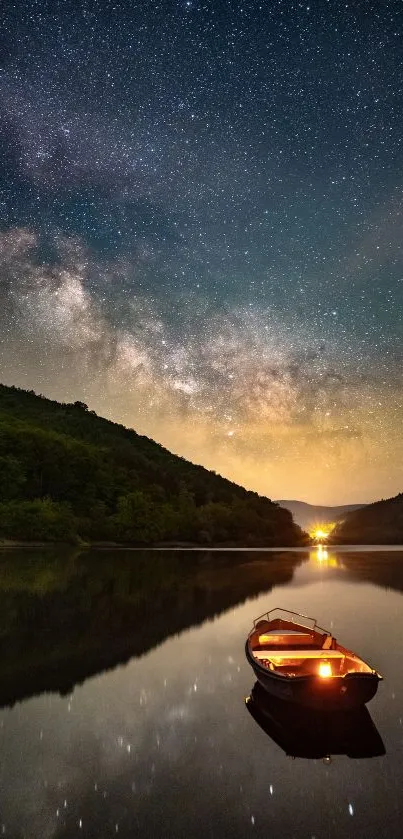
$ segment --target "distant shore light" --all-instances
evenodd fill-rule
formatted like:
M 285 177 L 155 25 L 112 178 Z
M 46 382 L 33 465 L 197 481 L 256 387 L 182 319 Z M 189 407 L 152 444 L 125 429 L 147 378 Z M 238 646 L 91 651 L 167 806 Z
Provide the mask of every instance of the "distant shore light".
M 312 539 L 319 543 L 323 542 L 327 540 L 334 529 L 336 524 L 332 522 L 331 523 L 321 524 L 316 524 L 312 526 L 309 531 L 309 534 Z

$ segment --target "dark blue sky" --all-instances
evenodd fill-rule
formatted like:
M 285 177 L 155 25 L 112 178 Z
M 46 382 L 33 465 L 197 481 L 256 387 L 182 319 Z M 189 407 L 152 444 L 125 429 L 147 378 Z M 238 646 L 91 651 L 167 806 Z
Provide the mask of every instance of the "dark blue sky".
M 195 2 L 102 2 L 18 2 L 3 9 L 0 33 L 1 178 L 0 183 L 2 324 L 1 379 L 63 399 L 83 398 L 99 411 L 151 435 L 176 451 L 274 497 L 300 497 L 319 502 L 367 500 L 401 490 L 397 465 L 400 454 L 402 330 L 403 14 L 400 2 Z

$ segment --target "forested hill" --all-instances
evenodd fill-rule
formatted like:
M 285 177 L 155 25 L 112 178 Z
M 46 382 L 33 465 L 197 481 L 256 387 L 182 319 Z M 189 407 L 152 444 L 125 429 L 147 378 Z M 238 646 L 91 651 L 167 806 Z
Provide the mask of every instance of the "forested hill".
M 278 505 L 168 451 L 150 439 L 122 426 L 97 416 L 82 403 L 64 404 L 49 400 L 32 392 L 0 385 L 0 539 L 64 541 L 113 541 L 146 545 L 165 541 L 216 544 L 287 546 L 303 544 L 304 536 L 289 512 Z
M 350 513 L 341 521 L 332 534 L 332 542 L 339 544 L 403 544 L 403 492 L 394 497 L 374 503 Z

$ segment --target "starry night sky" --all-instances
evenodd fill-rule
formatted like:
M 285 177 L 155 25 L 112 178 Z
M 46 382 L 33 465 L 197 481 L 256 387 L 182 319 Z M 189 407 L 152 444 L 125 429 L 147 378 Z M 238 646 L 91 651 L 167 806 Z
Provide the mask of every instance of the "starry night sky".
M 189 0 L 11 2 L 4 5 L 0 29 L 0 380 L 64 401 L 82 400 L 98 412 L 152 437 L 172 450 L 273 498 L 297 498 L 323 504 L 368 501 L 402 492 L 403 220 L 403 8 L 401 2 Z

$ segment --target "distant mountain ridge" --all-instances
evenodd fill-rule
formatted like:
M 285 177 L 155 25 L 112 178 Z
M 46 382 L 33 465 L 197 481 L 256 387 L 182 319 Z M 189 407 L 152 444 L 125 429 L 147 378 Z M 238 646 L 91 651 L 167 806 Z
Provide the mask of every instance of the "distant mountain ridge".
M 309 528 L 316 523 L 336 521 L 347 514 L 353 511 L 364 508 L 366 504 L 356 504 L 336 506 L 330 506 L 314 505 L 304 502 L 296 500 L 277 500 L 277 504 L 291 512 L 296 523 L 305 530 Z

